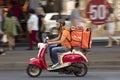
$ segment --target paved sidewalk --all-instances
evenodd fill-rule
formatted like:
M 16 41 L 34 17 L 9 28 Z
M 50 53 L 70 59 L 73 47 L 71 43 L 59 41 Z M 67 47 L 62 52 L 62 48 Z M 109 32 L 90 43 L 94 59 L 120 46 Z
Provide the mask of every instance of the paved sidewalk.
M 115 47 L 111 48 L 104 48 L 104 46 L 93 46 L 91 50 L 91 52 L 88 56 L 87 54 L 88 61 L 89 59 L 88 66 L 90 68 L 120 68 L 120 47 L 113 46 Z M 38 50 L 37 49 L 35 50 L 29 51 L 25 50 L 28 48 L 26 47 L 15 47 L 17 48 L 13 51 L 8 51 L 4 54 L 6 55 L 0 55 L 0 70 L 5 70 L 9 69 L 7 70 L 22 69 L 26 69 L 26 68 L 28 64 L 29 59 L 32 57 L 36 57 L 37 55 Z M 47 63 L 51 63 L 50 61 L 49 54 L 46 54 Z

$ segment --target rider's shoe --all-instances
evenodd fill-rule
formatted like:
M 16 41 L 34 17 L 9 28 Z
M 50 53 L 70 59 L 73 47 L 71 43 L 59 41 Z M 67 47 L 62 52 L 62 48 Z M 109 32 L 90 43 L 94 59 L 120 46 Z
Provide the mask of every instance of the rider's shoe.
M 55 64 L 50 67 L 48 67 L 48 70 L 54 70 L 58 69 L 69 66 L 70 65 L 72 64 L 68 62 L 69 63 L 61 63 L 63 64 L 57 63 Z
M 61 65 L 59 64 L 61 63 L 55 63 L 57 64 L 53 64 L 51 67 L 51 68 L 55 68 Z

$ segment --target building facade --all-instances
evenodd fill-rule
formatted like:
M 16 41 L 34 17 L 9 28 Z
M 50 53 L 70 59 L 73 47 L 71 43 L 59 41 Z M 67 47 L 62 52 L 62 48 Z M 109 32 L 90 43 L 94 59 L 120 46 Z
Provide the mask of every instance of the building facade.
M 75 3 L 76 2 L 80 2 L 81 7 L 80 11 L 80 15 L 83 17 L 86 17 L 86 8 L 90 0 L 35 0 L 38 1 L 39 4 L 44 7 L 44 9 L 46 13 L 51 12 L 69 12 L 69 14 L 74 7 Z M 120 0 L 106 0 L 113 6 L 116 19 L 120 20 Z M 99 31 L 93 33 L 93 36 L 96 36 L 94 37 L 99 36 L 106 36 L 105 29 L 104 31 L 102 27 L 100 27 Z M 120 29 L 119 24 L 120 26 L 120 21 L 117 21 L 116 24 L 116 30 L 115 34 L 116 36 L 120 36 Z M 18 5 L 23 6 L 26 0 L 15 0 L 20 4 Z M 6 3 L 10 1 L 11 0 L 0 0 L 0 5 L 4 3 Z
M 114 8 L 114 12 L 116 19 L 120 20 L 120 0 L 107 0 L 110 5 Z M 75 0 L 63 0 L 63 7 L 64 5 L 63 11 L 65 11 L 69 12 L 74 8 Z M 81 6 L 80 13 L 82 17 L 86 17 L 86 8 L 90 0 L 77 0 L 79 1 Z M 99 28 L 99 30 L 96 29 L 97 31 L 92 30 L 94 31 L 93 34 L 94 37 L 99 37 L 106 36 L 107 35 L 105 30 L 104 30 L 102 25 L 97 26 L 99 27 L 94 27 L 94 29 L 97 28 Z M 119 24 L 120 26 L 120 21 L 117 21 L 115 22 L 116 24 L 115 36 L 120 36 L 120 29 Z

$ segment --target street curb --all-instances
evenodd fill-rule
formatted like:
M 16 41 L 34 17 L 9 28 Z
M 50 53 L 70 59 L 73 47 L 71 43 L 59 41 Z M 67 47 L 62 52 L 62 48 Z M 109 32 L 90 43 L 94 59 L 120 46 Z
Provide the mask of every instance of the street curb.
M 93 47 L 94 46 L 99 46 L 97 45 L 101 46 L 106 45 L 107 41 L 108 40 L 96 40 L 98 41 L 94 40 L 92 42 Z M 29 46 L 29 43 L 25 42 L 27 43 L 16 43 L 16 47 L 24 47 L 22 46 L 26 47 Z M 4 47 L 8 47 L 8 44 L 6 43 L 1 43 L 1 46 Z M 36 46 L 36 44 L 33 45 Z
M 25 46 L 29 45 L 27 43 L 23 44 L 25 43 L 21 44 L 22 43 L 18 44 L 17 43 L 17 47 L 15 51 L 9 51 L 6 53 L 8 54 L 2 57 L 1 58 L 0 66 L 0 70 L 25 70 L 27 68 L 28 62 L 31 57 L 36 57 L 38 50 L 31 51 L 27 51 L 24 49 L 28 47 Z M 105 52 L 101 51 L 101 50 L 105 48 L 101 47 L 103 48 L 100 47 L 99 52 L 100 50 L 99 54 L 98 51 L 99 50 L 95 50 L 99 48 L 98 46 L 97 47 L 96 49 L 92 49 L 94 50 L 93 53 L 95 53 L 88 56 L 88 68 L 93 69 L 97 69 L 95 68 L 99 69 L 97 68 L 101 69 L 105 68 L 106 69 L 120 69 L 120 63 L 119 59 L 120 61 L 119 49 L 116 51 L 115 47 L 114 50 L 114 51 L 111 51 L 110 49 L 106 49 Z M 99 41 L 96 41 L 97 44 L 94 43 L 92 44 L 95 45 L 102 45 L 103 47 L 104 42 L 103 43 L 99 43 Z M 101 52 L 103 52 L 101 55 L 100 51 Z M 113 53 L 115 51 L 114 55 Z M 49 58 L 50 57 L 46 58 L 49 59 Z M 36 44 L 35 46 L 37 46 Z
M 88 63 L 88 68 L 91 69 L 120 69 L 120 61 L 106 61 L 102 62 L 99 61 L 95 62 L 88 62 L 87 65 Z M 0 70 L 26 70 L 28 63 L 26 62 L 18 62 L 14 63 L 0 63 Z

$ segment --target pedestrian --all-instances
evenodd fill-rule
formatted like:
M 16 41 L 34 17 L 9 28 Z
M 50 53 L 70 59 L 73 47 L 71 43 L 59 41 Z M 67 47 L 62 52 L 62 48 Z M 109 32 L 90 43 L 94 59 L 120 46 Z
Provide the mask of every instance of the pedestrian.
M 24 16 L 23 17 L 23 12 L 21 7 L 19 6 L 17 2 L 13 0 L 13 1 L 10 2 L 11 6 L 11 8 L 9 8 L 13 11 L 13 15 L 20 21 L 22 20 Z
M 13 50 L 15 47 L 15 36 L 19 35 L 18 34 L 17 28 L 21 30 L 22 31 L 21 27 L 18 20 L 14 15 L 13 17 L 13 13 L 12 10 L 8 10 L 8 12 L 5 18 L 4 25 L 4 33 L 7 34 L 8 41 L 9 49 L 9 50 Z
M 37 12 L 37 8 L 41 6 L 40 3 L 41 0 L 31 0 L 27 1 L 29 2 L 29 9 L 31 9 L 31 8 L 35 10 L 35 14 Z
M 5 55 L 5 50 L 4 49 L 0 47 L 0 55 Z
M 42 0 L 25 0 L 25 2 L 23 6 L 23 12 L 26 12 L 30 9 L 34 9 L 36 14 L 37 11 L 37 8 L 43 5 L 40 4 L 40 1 Z
M 3 26 L 3 9 L 4 8 L 0 7 L 0 32 L 2 32 Z
M 39 27 L 38 36 L 40 40 L 40 42 L 43 42 L 42 37 L 43 32 L 44 34 L 45 24 L 45 15 L 44 11 L 42 7 L 38 7 L 37 9 L 37 13 L 39 20 L 38 24 L 39 23 L 38 27 L 39 25 L 38 29 Z
M 75 9 L 72 10 L 70 17 L 71 22 L 71 26 L 79 26 L 84 27 L 85 25 L 85 23 L 90 23 L 90 20 L 86 18 L 82 18 L 84 17 L 80 16 L 79 10 L 80 12 L 80 3 L 76 2 L 78 3 L 75 3 Z
M 104 47 L 108 48 L 112 47 L 112 41 L 115 41 L 118 46 L 120 45 L 120 41 L 117 39 L 113 37 L 115 30 L 115 16 L 113 12 L 113 8 L 110 7 L 108 10 L 109 14 L 105 27 L 106 27 L 106 31 L 108 36 L 108 42 L 107 46 Z
M 26 50 L 33 50 L 33 42 L 39 43 L 40 42 L 37 38 L 38 28 L 38 18 L 36 14 L 35 15 L 35 10 L 33 9 L 29 9 L 29 18 L 27 22 L 27 26 L 29 34 L 29 42 L 30 44 L 28 49 Z
M 3 35 L 3 29 L 2 31 L 3 27 L 3 14 L 4 16 L 3 11 L 3 9 L 0 5 L 0 35 Z M 0 55 L 5 55 L 4 50 L 1 46 L 0 49 Z M 1 40 L 0 39 L 0 41 L 1 41 Z
M 65 25 L 65 21 L 62 19 L 58 19 L 56 22 L 56 26 L 58 27 L 60 32 L 58 36 L 58 37 L 55 38 L 48 41 L 48 44 L 51 46 L 49 46 L 51 61 L 53 62 L 53 66 L 52 64 L 51 68 L 54 68 L 58 66 L 59 64 L 58 57 L 58 53 L 65 52 L 69 51 L 71 48 L 71 44 L 69 43 L 70 39 L 70 34 L 69 29 L 67 29 Z

